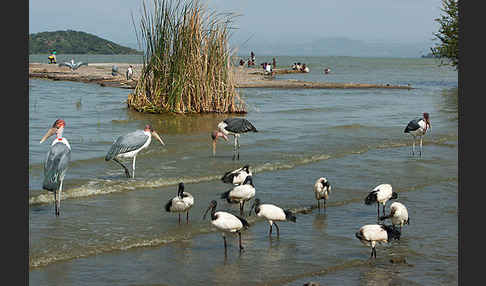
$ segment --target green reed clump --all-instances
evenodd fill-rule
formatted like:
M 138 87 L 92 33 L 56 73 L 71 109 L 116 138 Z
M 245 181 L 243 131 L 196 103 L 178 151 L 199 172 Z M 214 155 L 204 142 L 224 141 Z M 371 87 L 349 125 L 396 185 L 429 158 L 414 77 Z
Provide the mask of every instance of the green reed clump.
M 219 14 L 209 10 L 201 4 L 199 0 L 154 0 L 153 10 L 149 11 L 143 1 L 143 10 L 140 22 L 140 32 L 137 31 L 137 38 L 144 48 L 143 65 L 139 79 L 133 93 L 129 94 L 127 102 L 129 107 L 142 112 L 160 113 L 164 112 L 187 113 L 204 113 L 208 112 L 227 113 L 246 113 L 245 104 L 239 97 L 235 88 L 235 80 L 231 70 L 229 38 L 232 20 L 235 14 Z

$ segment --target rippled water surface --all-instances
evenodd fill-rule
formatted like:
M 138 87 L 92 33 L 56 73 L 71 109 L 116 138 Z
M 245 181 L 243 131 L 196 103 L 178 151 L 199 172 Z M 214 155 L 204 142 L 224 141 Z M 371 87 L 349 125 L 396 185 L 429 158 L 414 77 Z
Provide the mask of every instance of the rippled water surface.
M 326 285 L 454 285 L 458 283 L 458 137 L 457 72 L 430 59 L 385 59 L 338 57 L 277 57 L 277 65 L 286 66 L 298 61 L 307 63 L 312 73 L 276 77 L 316 81 L 409 84 L 415 89 L 311 90 L 239 89 L 249 109 L 245 116 L 260 132 L 241 135 L 240 161 L 232 161 L 232 142 L 218 142 L 216 157 L 212 158 L 209 134 L 226 115 L 160 115 L 142 114 L 127 110 L 125 102 L 129 90 L 82 83 L 30 79 L 29 84 L 29 243 L 30 285 L 254 285 L 301 285 L 311 280 Z M 257 198 L 297 211 L 297 223 L 280 222 L 280 237 L 268 237 L 268 222 L 249 216 L 251 227 L 242 234 L 245 251 L 239 254 L 237 236 L 228 236 L 228 255 L 225 259 L 222 236 L 201 216 L 211 200 L 218 200 L 218 208 L 237 213 L 238 207 L 219 199 L 219 195 L 231 187 L 218 180 L 224 172 L 246 164 L 252 167 Z M 362 225 L 376 223 L 376 207 L 363 205 L 363 199 L 372 188 L 381 183 L 390 183 L 398 194 L 398 200 L 408 207 L 411 225 L 404 226 L 401 240 L 377 246 L 377 261 L 369 262 L 370 249 L 359 242 L 353 235 Z M 64 135 L 70 141 L 72 152 L 70 167 L 65 179 L 60 218 L 54 215 L 53 195 L 42 189 L 43 164 L 51 139 L 39 145 L 40 138 L 59 116 L 67 122 Z M 142 128 L 150 122 L 165 142 L 165 147 L 155 141 L 137 156 L 136 179 L 127 179 L 118 164 L 103 160 L 111 144 L 120 135 Z M 410 156 L 411 140 L 403 131 L 407 122 L 423 113 L 430 112 L 432 130 L 424 139 L 422 158 Z M 163 207 L 168 200 L 176 195 L 177 185 L 182 180 L 195 199 L 188 224 L 178 225 L 177 215 L 166 213 Z M 312 189 L 315 179 L 326 176 L 334 187 L 326 210 L 317 211 Z M 91 62 L 139 62 L 136 57 L 97 56 L 85 59 Z M 406 263 L 391 263 L 390 258 L 405 258 Z M 332 74 L 323 75 L 322 68 L 332 67 Z M 30 61 L 42 61 L 41 56 L 32 56 Z M 313 206 L 312 212 L 302 211 Z M 272 58 L 257 58 L 267 62 Z

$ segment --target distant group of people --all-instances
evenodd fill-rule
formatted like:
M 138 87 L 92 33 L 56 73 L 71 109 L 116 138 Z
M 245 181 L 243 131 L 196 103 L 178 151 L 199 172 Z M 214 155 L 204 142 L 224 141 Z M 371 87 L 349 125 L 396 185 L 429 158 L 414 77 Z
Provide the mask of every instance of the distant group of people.
M 299 61 L 298 63 L 294 63 L 292 66 L 292 70 L 296 70 L 308 73 L 309 72 L 310 72 L 309 66 L 308 68 L 305 63 L 301 64 Z

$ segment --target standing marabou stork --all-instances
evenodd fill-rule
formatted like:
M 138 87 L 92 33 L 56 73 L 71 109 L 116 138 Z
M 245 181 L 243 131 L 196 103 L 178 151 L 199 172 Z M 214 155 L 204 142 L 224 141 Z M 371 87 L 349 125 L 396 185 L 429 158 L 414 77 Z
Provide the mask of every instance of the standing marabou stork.
M 207 213 L 211 208 L 211 224 L 221 231 L 224 241 L 225 257 L 227 253 L 227 244 L 225 234 L 225 232 L 232 233 L 237 232 L 239 237 L 239 245 L 240 253 L 244 249 L 242 245 L 241 236 L 241 230 L 246 229 L 250 226 L 248 222 L 243 218 L 223 211 L 215 211 L 217 204 L 216 200 L 212 200 L 209 206 L 203 215 L 203 219 L 205 219 Z
M 383 206 L 383 216 L 385 213 L 385 206 L 387 201 L 392 199 L 396 199 L 398 198 L 398 194 L 397 193 L 392 191 L 392 186 L 389 184 L 380 184 L 371 191 L 366 197 L 364 201 L 366 205 L 370 205 L 376 202 L 377 206 L 378 217 L 380 216 L 379 213 L 379 205 L 382 204 Z
M 50 149 L 47 154 L 46 160 L 44 164 L 44 172 L 43 189 L 54 192 L 55 206 L 55 215 L 60 216 L 60 204 L 63 182 L 71 156 L 71 148 L 67 139 L 62 136 L 63 131 L 66 124 L 64 120 L 58 118 L 40 141 L 41 144 L 48 138 L 56 133 L 56 138 L 52 143 Z
M 376 259 L 376 244 L 384 242 L 386 243 L 391 242 L 392 239 L 399 240 L 401 235 L 400 231 L 391 225 L 389 226 L 385 225 L 374 224 L 370 225 L 365 225 L 361 227 L 359 231 L 354 234 L 363 244 L 367 246 L 371 246 L 371 258 L 374 256 Z
M 127 178 L 131 178 L 128 168 L 124 164 L 120 162 L 117 158 L 133 158 L 132 169 L 132 179 L 135 175 L 135 163 L 137 154 L 143 149 L 147 147 L 151 142 L 151 137 L 153 136 L 163 145 L 165 145 L 161 138 L 157 133 L 151 126 L 147 124 L 144 130 L 138 130 L 121 136 L 113 143 L 104 159 L 108 161 L 112 159 L 123 167 L 125 171 Z
M 184 183 L 182 182 L 180 183 L 179 183 L 177 196 L 168 201 L 165 206 L 165 210 L 168 212 L 175 212 L 179 213 L 179 225 L 181 222 L 181 212 L 186 212 L 186 223 L 189 223 L 189 211 L 192 206 L 193 206 L 194 202 L 194 197 L 189 193 L 184 191 Z
M 243 184 L 236 186 L 232 189 L 229 190 L 221 194 L 221 199 L 226 199 L 228 203 L 239 203 L 240 207 L 240 215 L 243 216 L 244 204 L 255 196 L 255 188 L 253 184 L 251 176 L 247 176 Z
M 245 180 L 247 176 L 252 176 L 252 172 L 250 170 L 250 165 L 246 165 L 241 168 L 239 168 L 235 170 L 226 172 L 221 179 L 222 183 L 227 183 L 235 185 L 239 185 L 243 183 Z
M 390 213 L 389 215 L 380 217 L 379 220 L 384 220 L 390 218 L 393 225 L 399 225 L 400 227 L 400 231 L 402 231 L 402 226 L 405 224 L 409 225 L 409 220 L 408 211 L 404 204 L 397 202 L 395 202 L 390 205 Z
M 234 135 L 234 141 L 233 160 L 238 159 L 239 161 L 239 150 L 240 146 L 239 141 L 239 136 L 244 133 L 249 132 L 258 132 L 258 130 L 247 120 L 243 118 L 228 118 L 218 123 L 218 130 L 214 130 L 211 134 L 213 145 L 213 157 L 216 152 L 216 142 L 218 137 L 223 137 L 223 139 L 227 141 L 228 139 L 227 135 Z
M 326 201 L 328 200 L 330 192 L 331 192 L 331 186 L 329 183 L 326 178 L 322 177 L 315 182 L 314 189 L 315 197 L 317 201 L 317 206 L 320 211 L 320 200 L 324 200 L 324 208 L 326 208 Z
M 269 223 L 270 225 L 269 234 L 270 237 L 272 233 L 272 225 L 274 224 L 277 230 L 277 236 L 279 236 L 279 228 L 275 221 L 289 221 L 296 222 L 296 218 L 294 214 L 289 210 L 284 210 L 276 205 L 270 204 L 262 204 L 260 199 L 256 198 L 253 205 L 251 206 L 249 216 L 254 208 L 255 210 L 255 214 L 259 217 L 264 217 Z
M 87 65 L 89 64 L 86 62 L 81 62 L 75 63 L 73 58 L 72 58 L 70 62 L 63 62 L 58 64 L 58 66 L 65 66 L 70 68 L 72 72 L 73 72 L 80 67 L 84 65 L 88 66 Z
M 409 122 L 405 129 L 404 128 L 404 133 L 408 133 L 412 135 L 413 139 L 412 150 L 412 156 L 414 155 L 415 149 L 415 141 L 417 136 L 419 136 L 420 140 L 420 157 L 422 153 L 422 138 L 431 127 L 429 113 L 423 113 L 423 117 L 421 118 L 417 118 Z

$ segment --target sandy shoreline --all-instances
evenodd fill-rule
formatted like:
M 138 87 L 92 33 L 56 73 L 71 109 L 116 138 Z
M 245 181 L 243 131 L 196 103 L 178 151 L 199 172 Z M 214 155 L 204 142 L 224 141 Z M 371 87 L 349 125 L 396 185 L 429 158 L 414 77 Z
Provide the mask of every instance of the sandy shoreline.
M 73 81 L 90 83 L 94 83 L 105 86 L 133 89 L 135 85 L 142 66 L 142 64 L 131 64 L 134 68 L 134 80 L 126 80 L 125 73 L 129 65 L 128 63 L 91 63 L 87 66 L 83 66 L 73 72 L 67 67 L 60 67 L 56 64 L 36 63 L 29 63 L 29 78 L 40 78 L 54 80 Z M 346 83 L 314 82 L 295 80 L 277 80 L 269 76 L 265 76 L 260 68 L 234 67 L 237 88 L 275 88 L 290 89 L 313 88 L 321 89 L 352 88 L 381 88 L 404 89 L 411 89 L 411 86 L 404 86 L 384 84 Z M 113 65 L 117 66 L 120 73 L 116 76 L 112 76 L 111 71 Z M 285 69 L 277 69 L 281 72 L 285 72 Z

